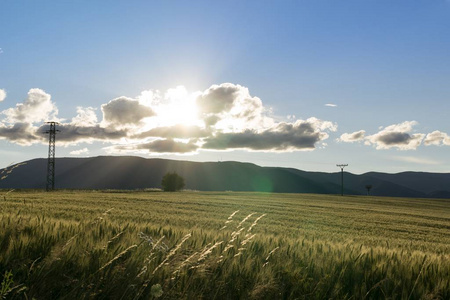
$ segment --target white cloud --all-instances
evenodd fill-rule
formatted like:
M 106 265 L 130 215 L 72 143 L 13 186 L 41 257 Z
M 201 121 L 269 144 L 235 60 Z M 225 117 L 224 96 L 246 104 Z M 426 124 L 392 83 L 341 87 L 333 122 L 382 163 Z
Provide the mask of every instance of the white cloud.
M 330 107 L 337 107 L 337 105 L 336 104 L 328 103 L 329 104 L 325 104 L 325 106 Z
M 164 96 L 164 98 L 170 100 L 168 101 L 173 102 L 184 101 L 187 97 L 188 99 L 189 94 L 186 88 L 185 87 L 180 85 L 175 88 L 169 88 L 166 92 Z
M 140 104 L 151 107 L 160 103 L 161 99 L 161 95 L 160 91 L 156 90 L 145 90 L 141 92 L 141 93 L 137 98 Z
M 85 108 L 81 107 L 77 107 L 77 116 L 73 118 L 72 117 L 71 124 L 78 126 L 95 126 L 96 123 L 98 123 L 97 117 L 95 111 L 96 109 L 91 107 L 87 107 Z
M 342 134 L 338 140 L 338 141 L 350 143 L 362 141 L 364 138 L 365 134 L 365 130 L 362 130 L 351 133 L 346 133 Z
M 5 99 L 7 95 L 5 90 L 4 89 L 0 89 L 0 102 L 4 100 Z
M 450 136 L 446 133 L 438 131 L 434 131 L 431 133 L 427 134 L 427 135 L 424 140 L 424 145 L 428 146 L 431 145 L 438 145 L 436 146 L 445 145 L 450 146 Z
M 82 148 L 84 149 L 75 150 L 70 152 L 69 154 L 72 155 L 76 155 L 76 156 L 84 154 L 88 154 L 89 152 L 90 151 L 86 148 Z
M 314 150 L 319 142 L 324 145 L 323 141 L 329 137 L 328 132 L 337 131 L 337 124 L 312 117 L 306 120 L 296 120 L 294 115 L 290 115 L 288 122 L 278 122 L 268 114 L 272 111 L 264 106 L 261 99 L 250 94 L 248 88 L 230 83 L 210 86 L 204 91 L 190 93 L 181 85 L 164 93 L 154 90 L 143 91 L 137 98 L 119 97 L 100 106 L 104 118 L 99 122 L 96 113 L 96 109 L 92 107 L 77 107 L 77 114 L 68 122 L 60 121 L 58 128 L 57 143 L 61 145 L 76 145 L 82 142 L 89 143 L 97 141 L 113 144 L 108 151 L 151 153 L 195 153 L 199 149 L 222 150 L 245 149 L 253 151 L 293 151 Z M 40 89 L 31 89 L 25 102 L 1 112 L 6 116 L 6 122 L 0 123 L 0 137 L 21 145 L 27 145 L 40 142 L 46 143 L 45 135 L 39 134 L 47 129 L 49 125 L 34 126 L 32 123 L 55 120 L 58 110 L 51 100 L 51 96 Z M 74 150 L 73 155 L 80 155 L 82 150 Z
M 414 134 L 409 133 L 413 130 L 413 126 L 417 125 L 417 121 L 404 121 L 406 122 L 391 125 L 386 127 L 382 130 L 375 134 L 366 137 L 366 144 L 371 144 L 376 146 L 376 149 L 388 149 L 395 148 L 399 150 L 415 150 L 421 143 L 425 135 L 420 133 Z
M 422 158 L 410 156 L 395 156 L 397 157 L 393 157 L 393 159 L 410 163 L 420 164 L 431 165 L 437 165 L 442 163 L 439 161 L 434 160 L 425 158 Z
M 58 110 L 54 103 L 51 102 L 51 96 L 44 91 L 38 88 L 34 88 L 29 90 L 27 99 L 22 103 L 17 104 L 16 107 L 7 109 L 1 112 L 6 116 L 6 123 L 14 123 L 18 122 L 27 123 L 35 123 L 47 121 L 59 121 L 56 117 Z

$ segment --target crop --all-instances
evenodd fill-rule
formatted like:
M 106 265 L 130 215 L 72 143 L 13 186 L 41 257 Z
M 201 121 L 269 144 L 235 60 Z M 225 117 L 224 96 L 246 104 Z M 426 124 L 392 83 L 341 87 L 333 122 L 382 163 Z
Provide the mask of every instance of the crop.
M 103 191 L 60 191 L 49 193 L 38 191 L 14 191 L 1 198 L 0 209 L 0 270 L 1 294 L 3 298 L 70 299 L 147 299 L 151 298 L 172 299 L 374 299 L 383 298 L 406 299 L 450 299 L 450 201 L 444 200 L 337 196 L 302 194 L 243 193 L 225 192 L 184 192 L 178 193 Z

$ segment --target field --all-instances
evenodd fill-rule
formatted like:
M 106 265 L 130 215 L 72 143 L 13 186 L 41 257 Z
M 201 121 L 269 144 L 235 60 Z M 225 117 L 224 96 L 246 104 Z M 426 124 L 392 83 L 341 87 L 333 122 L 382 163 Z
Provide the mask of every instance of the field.
M 0 298 L 15 299 L 310 299 L 450 299 L 450 200 L 440 200 L 314 195 L 306 194 L 235 193 L 181 192 L 177 193 L 101 191 L 60 191 L 48 193 L 40 191 L 0 191 Z

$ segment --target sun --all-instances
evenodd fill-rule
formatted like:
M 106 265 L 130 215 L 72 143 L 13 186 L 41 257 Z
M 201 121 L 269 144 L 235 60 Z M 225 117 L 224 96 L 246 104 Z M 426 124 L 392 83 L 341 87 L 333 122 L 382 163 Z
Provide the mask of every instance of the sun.
M 150 92 L 142 96 L 141 101 L 152 108 L 155 112 L 155 116 L 146 119 L 145 124 L 142 130 L 149 130 L 153 128 L 164 127 L 170 127 L 178 125 L 185 126 L 193 126 L 204 127 L 204 122 L 199 117 L 199 110 L 196 103 L 197 93 L 189 93 L 184 86 L 180 86 L 168 90 L 162 95 L 160 94 L 155 97 L 155 92 Z
M 158 115 L 159 116 L 161 125 L 167 126 L 176 125 L 182 125 L 189 126 L 198 125 L 199 121 L 198 116 L 198 112 L 196 103 L 191 99 L 188 98 L 172 101 L 163 105 L 159 108 Z

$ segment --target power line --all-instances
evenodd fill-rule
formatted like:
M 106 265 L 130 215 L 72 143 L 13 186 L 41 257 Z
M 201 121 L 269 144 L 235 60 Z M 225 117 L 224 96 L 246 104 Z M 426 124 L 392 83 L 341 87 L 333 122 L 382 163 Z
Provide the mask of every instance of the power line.
M 49 148 L 48 153 L 47 172 L 46 191 L 50 191 L 54 190 L 55 186 L 55 149 L 56 133 L 61 131 L 56 129 L 56 125 L 60 124 L 56 122 L 47 122 L 45 123 L 50 125 L 50 129 L 44 132 L 49 134 Z
M 343 171 L 346 166 L 348 166 L 348 164 L 337 164 L 336 166 L 341 168 L 341 196 L 345 195 L 344 194 L 344 186 L 343 175 Z

